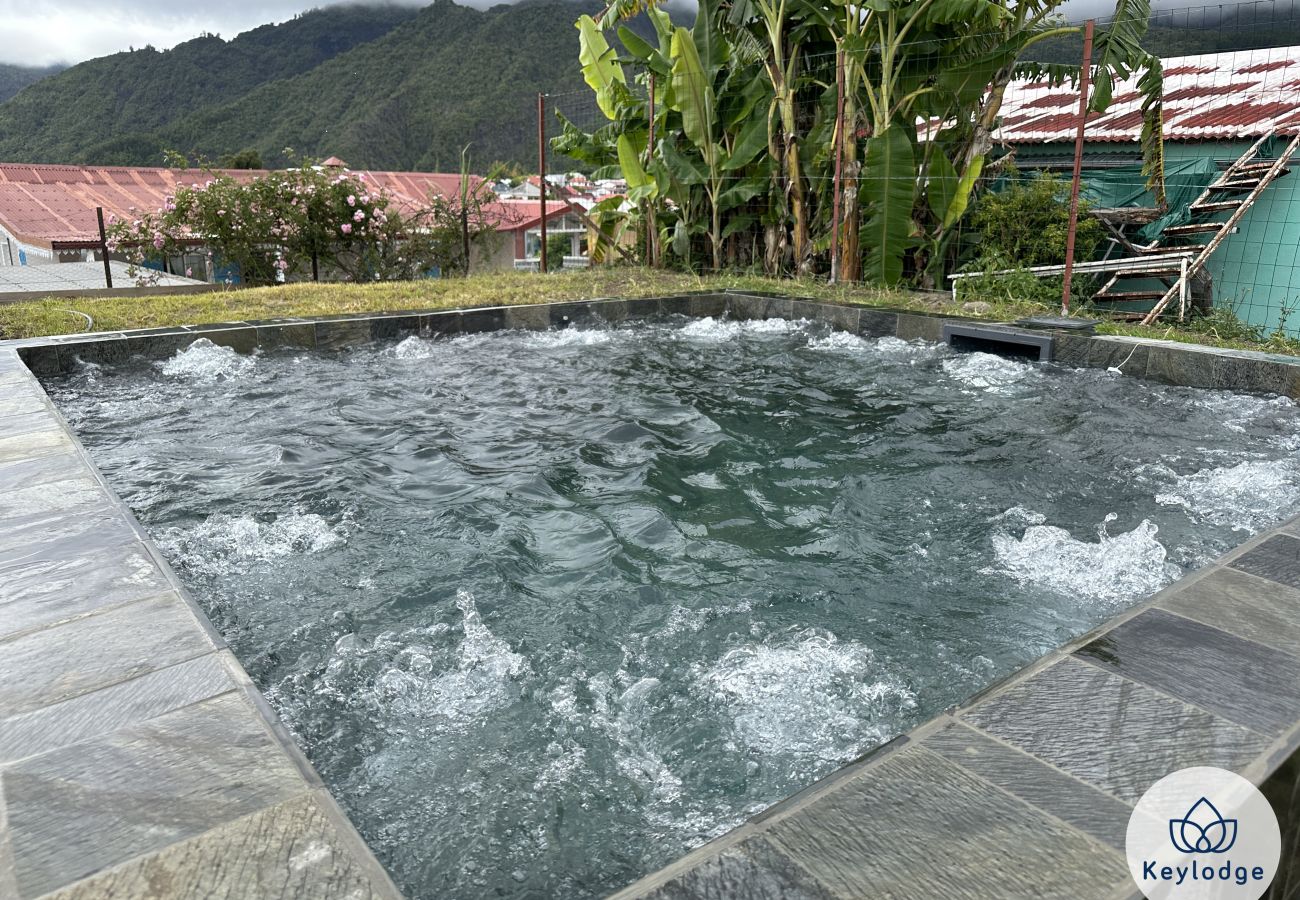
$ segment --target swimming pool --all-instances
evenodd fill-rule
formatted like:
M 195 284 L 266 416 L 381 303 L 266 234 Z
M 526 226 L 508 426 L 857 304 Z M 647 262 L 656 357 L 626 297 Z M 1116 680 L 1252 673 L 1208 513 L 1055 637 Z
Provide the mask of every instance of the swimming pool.
M 1151 385 L 1098 372 L 1034 365 L 889 338 L 869 340 L 783 319 L 743 324 L 708 319 L 553 332 L 505 332 L 377 346 L 336 354 L 276 351 L 250 358 L 201 342 L 164 363 L 83 369 L 49 387 L 115 489 L 136 511 L 399 883 L 412 896 L 592 896 L 615 889 L 1030 660 L 1297 508 L 1300 424 L 1291 401 Z

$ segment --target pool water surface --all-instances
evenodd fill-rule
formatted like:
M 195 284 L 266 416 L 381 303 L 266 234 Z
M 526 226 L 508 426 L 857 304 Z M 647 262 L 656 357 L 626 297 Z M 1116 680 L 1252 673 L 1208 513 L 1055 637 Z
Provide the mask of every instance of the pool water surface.
M 864 339 L 805 322 L 674 320 L 581 330 L 490 333 L 329 353 L 281 350 L 245 357 L 202 340 L 169 360 L 81 370 L 46 385 L 110 483 L 140 518 L 408 897 L 593 897 L 619 888 L 1111 616 L 1300 507 L 1300 417 L 1292 401 L 1161 386 L 1104 372 L 1034 364 L 892 338 Z

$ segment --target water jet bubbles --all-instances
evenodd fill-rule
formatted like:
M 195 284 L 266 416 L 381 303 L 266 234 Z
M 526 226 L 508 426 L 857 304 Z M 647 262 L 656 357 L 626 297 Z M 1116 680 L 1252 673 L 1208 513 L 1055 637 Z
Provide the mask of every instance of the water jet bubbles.
M 1229 527 L 1236 531 L 1254 533 L 1281 518 L 1300 501 L 1300 460 L 1290 457 L 1279 460 L 1252 460 L 1229 466 L 1206 468 L 1187 475 L 1175 475 L 1173 484 L 1156 495 L 1155 500 L 1163 506 L 1182 507 L 1191 519 Z
M 1065 596 L 1078 597 L 1116 607 L 1156 591 L 1179 575 L 1178 567 L 1168 563 L 1166 549 L 1157 538 L 1158 527 L 1146 518 L 1131 531 L 1111 536 L 1106 526 L 1116 518 L 1109 513 L 1096 530 L 1098 538 L 1095 543 L 1075 539 L 1066 529 L 1044 524 L 1029 524 L 1019 539 L 1005 530 L 996 531 L 991 537 L 996 563 L 981 572 L 1004 575 L 1023 585 L 1037 587 Z M 1023 520 L 1032 521 L 1034 514 L 1016 508 Z
M 254 356 L 237 353 L 233 348 L 218 345 L 206 338 L 199 338 L 187 348 L 179 351 L 170 359 L 157 364 L 158 368 L 164 375 L 186 381 L 208 382 L 247 376 L 256 369 L 256 360 Z

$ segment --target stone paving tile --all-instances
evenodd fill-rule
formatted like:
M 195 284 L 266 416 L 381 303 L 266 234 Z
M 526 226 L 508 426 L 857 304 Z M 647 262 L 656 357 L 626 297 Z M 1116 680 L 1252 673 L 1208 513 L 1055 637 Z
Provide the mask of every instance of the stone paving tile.
M 272 740 L 256 712 L 239 693 L 231 693 L 131 727 L 100 740 L 84 742 L 0 768 L 0 789 L 5 799 L 16 886 L 20 898 L 29 898 L 61 888 L 92 874 L 197 835 L 300 794 L 304 783 L 298 770 Z
M 29 433 L 34 431 L 47 430 L 52 420 L 47 410 L 37 409 L 26 413 L 6 415 L 0 418 L 0 433 L 8 437 Z
M 953 724 L 923 740 L 922 746 L 1016 796 L 1117 849 L 1123 849 L 1131 808 L 1112 797 L 1043 763 L 1035 758 L 991 739 L 976 730 L 961 724 Z
M 30 486 L 69 479 L 85 472 L 85 463 L 70 445 L 64 452 L 0 464 L 0 485 L 17 485 Z
M 1134 803 L 1152 783 L 1176 769 L 1197 765 L 1211 765 L 1233 770 L 1265 752 L 1272 739 L 1080 660 L 1069 657 L 982 700 L 959 716 L 985 731 L 1129 803 Z
M 0 487 L 0 528 L 6 520 L 28 515 L 34 511 L 47 513 L 110 503 L 111 499 L 100 483 L 83 468 L 82 473 L 64 480 L 39 485 L 7 486 Z
M 135 723 L 156 717 L 236 688 L 217 652 L 202 656 L 54 704 L 0 720 L 0 765 L 100 736 Z
M 1279 735 L 1300 720 L 1300 659 L 1160 609 L 1149 609 L 1117 626 L 1075 652 L 1079 656 L 1125 676 L 1258 731 Z
M 1279 533 L 1269 538 L 1251 550 L 1235 559 L 1229 564 L 1231 568 L 1242 571 L 1292 587 L 1300 588 L 1300 539 Z
M 8 435 L 0 428 L 0 464 L 21 461 L 44 455 L 66 452 L 75 446 L 72 441 L 63 429 L 52 424 L 50 428 L 16 435 Z
M 911 746 L 886 757 L 860 777 L 776 822 L 765 831 L 767 839 L 839 896 L 872 898 L 1013 897 L 1077 898 L 1084 884 L 1089 896 L 1100 896 L 1130 879 L 1123 855 L 1034 809 L 960 767 L 918 746 Z
M 1157 605 L 1172 612 L 1200 621 L 1250 640 L 1269 645 L 1300 657 L 1300 590 L 1230 568 L 1219 568 L 1208 575 L 1176 589 L 1161 599 Z
M 2 421 L 11 417 L 41 413 L 49 413 L 43 400 L 35 391 L 7 393 L 0 388 L 0 434 L 7 433 L 8 422 Z
M 249 898 L 296 898 L 307 900 L 370 900 L 397 896 L 382 877 L 376 878 L 375 865 L 360 860 L 326 811 L 318 795 L 307 792 L 146 857 L 138 858 L 48 896 L 49 900 L 135 900 L 147 897 L 216 900 L 245 900 Z
M 728 848 L 693 865 L 646 893 L 633 895 L 652 900 L 806 900 L 840 900 L 833 893 L 782 853 L 761 837 L 754 837 Z
M 95 551 L 92 537 L 78 537 L 79 528 L 103 522 L 107 529 L 120 524 L 120 520 L 73 516 L 48 521 L 50 542 L 35 542 L 41 531 L 36 525 L 22 533 L 0 531 L 0 547 L 9 547 L 0 553 L 0 638 L 72 619 L 99 610 L 158 595 L 171 590 L 174 586 L 134 535 L 109 530 L 103 539 L 120 537 L 121 543 Z M 61 539 L 73 542 L 84 539 L 92 549 L 80 555 L 57 556 L 48 550 Z M 15 533 L 33 537 L 31 543 L 17 539 Z
M 27 712 L 189 659 L 214 649 L 187 605 L 176 594 L 168 594 L 0 642 L 0 716 L 6 717 Z

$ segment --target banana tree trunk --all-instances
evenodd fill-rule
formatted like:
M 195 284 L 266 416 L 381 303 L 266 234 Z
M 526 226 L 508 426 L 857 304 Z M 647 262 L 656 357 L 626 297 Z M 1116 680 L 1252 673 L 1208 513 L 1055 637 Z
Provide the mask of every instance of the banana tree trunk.
M 857 105 L 850 92 L 845 98 L 844 127 L 844 141 L 842 163 L 842 231 L 840 237 L 839 267 L 841 280 L 852 282 L 861 281 L 860 212 L 858 177 L 862 166 L 858 154 L 858 141 L 857 136 L 858 122 Z
M 802 172 L 797 132 L 797 125 L 793 92 L 786 87 L 782 92 L 780 106 L 784 157 L 791 219 L 794 271 L 800 275 L 807 274 L 811 265 L 811 245 L 807 212 L 807 197 Z
M 764 227 L 764 273 L 771 277 L 777 277 L 781 274 L 782 264 L 788 252 L 784 193 L 780 182 L 784 168 L 782 146 L 772 122 L 773 111 L 769 107 L 768 118 L 768 141 L 769 153 L 773 162 L 769 200 L 772 220 Z

